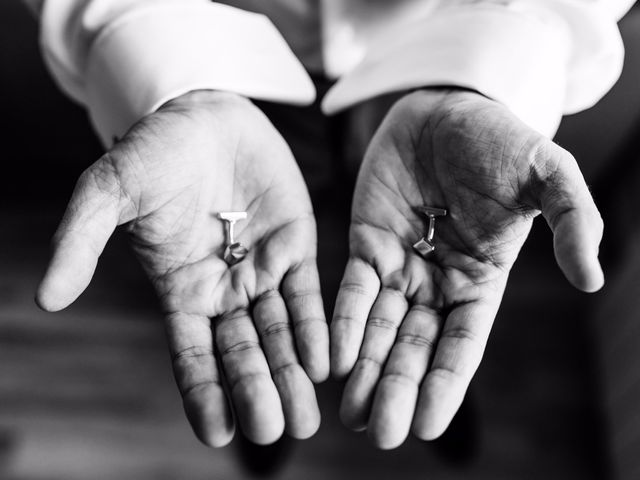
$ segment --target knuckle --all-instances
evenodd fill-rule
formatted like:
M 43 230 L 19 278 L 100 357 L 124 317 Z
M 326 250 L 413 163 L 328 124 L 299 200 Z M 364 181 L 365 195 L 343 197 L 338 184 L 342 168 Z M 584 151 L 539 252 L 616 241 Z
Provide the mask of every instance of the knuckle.
M 406 298 L 404 291 L 401 288 L 393 286 L 384 286 L 381 292 L 392 297 L 397 298 L 405 302 L 407 301 Z
M 263 330 L 262 335 L 264 338 L 275 336 L 282 334 L 286 334 L 291 332 L 291 326 L 289 322 L 283 321 L 279 321 L 281 322 L 276 322 L 269 325 Z
M 423 335 L 417 334 L 408 334 L 403 334 L 397 336 L 396 343 L 399 344 L 403 344 L 417 347 L 421 347 L 429 350 L 433 349 L 434 345 L 434 340 Z
M 552 212 L 547 219 L 552 230 L 555 231 L 559 225 L 562 219 L 576 210 L 576 208 L 572 206 L 561 206 L 559 205 L 556 207 L 552 204 L 561 202 L 558 200 L 555 202 L 552 201 L 551 205 L 548 205 L 548 209 Z
M 261 294 L 259 296 L 256 303 L 268 302 L 269 301 L 276 300 L 280 298 L 280 293 L 275 289 L 269 289 L 267 290 Z
M 430 370 L 428 374 L 430 378 L 437 378 L 447 383 L 451 383 L 461 378 L 462 377 L 462 373 L 456 369 L 451 367 L 445 366 L 438 366 Z
M 190 359 L 197 358 L 214 355 L 213 349 L 211 347 L 203 346 L 191 346 L 184 349 L 178 351 L 172 355 L 172 360 L 175 362 L 185 359 Z
M 412 310 L 421 314 L 436 318 L 442 317 L 445 311 L 444 307 L 433 307 L 423 304 L 413 304 Z
M 305 301 L 309 299 L 312 299 L 320 294 L 319 290 L 315 289 L 309 290 L 295 291 L 287 292 L 284 297 L 287 303 L 299 301 Z
M 375 328 L 378 328 L 389 331 L 396 331 L 398 327 L 396 323 L 390 320 L 383 317 L 373 317 L 368 319 L 367 326 Z
M 275 380 L 279 377 L 285 376 L 286 374 L 294 372 L 301 366 L 295 362 L 288 362 L 284 364 L 277 367 L 272 370 L 272 376 Z
M 324 317 L 312 316 L 296 319 L 293 320 L 296 329 L 307 326 L 307 327 L 311 327 L 318 326 L 324 329 L 327 325 L 327 321 Z
M 243 395 L 247 395 L 254 390 L 256 384 L 272 383 L 272 378 L 269 372 L 259 372 L 247 373 L 229 382 L 231 392 L 237 392 Z M 259 400 L 255 398 L 251 398 L 251 401 L 258 402 Z
M 384 365 L 384 361 L 369 355 L 361 355 L 358 359 L 354 368 L 361 370 L 372 366 L 377 369 L 381 369 Z
M 447 338 L 457 340 L 467 341 L 472 343 L 476 343 L 478 341 L 478 337 L 476 333 L 469 328 L 464 326 L 458 325 L 460 326 L 455 326 L 446 328 L 442 333 L 442 338 Z
M 260 345 L 258 342 L 250 340 L 246 340 L 244 341 L 240 341 L 236 342 L 229 346 L 225 349 L 221 353 L 223 357 L 233 353 L 237 353 L 250 350 L 260 349 Z
M 343 282 L 340 286 L 340 294 L 353 294 L 368 298 L 373 296 L 362 284 L 354 282 Z
M 338 325 L 348 323 L 346 324 L 351 324 L 362 325 L 363 322 L 353 315 L 337 314 L 333 316 L 333 320 L 331 324 L 332 329 L 335 329 Z
M 193 395 L 208 387 L 212 386 L 221 388 L 221 381 L 217 378 L 212 378 L 202 381 L 196 382 L 186 386 L 180 386 L 179 390 L 183 399 L 184 400 Z
M 414 378 L 404 372 L 396 371 L 393 372 L 387 372 L 383 373 L 381 381 L 390 382 L 402 387 L 409 387 L 413 389 L 418 389 L 418 381 Z
M 217 323 L 220 324 L 228 322 L 233 322 L 249 316 L 249 312 L 247 308 L 239 308 L 229 312 L 217 318 Z

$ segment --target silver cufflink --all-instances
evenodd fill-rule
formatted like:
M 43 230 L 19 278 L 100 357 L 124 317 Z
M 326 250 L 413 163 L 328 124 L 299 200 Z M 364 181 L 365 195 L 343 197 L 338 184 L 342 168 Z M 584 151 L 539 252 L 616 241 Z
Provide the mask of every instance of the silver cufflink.
M 247 219 L 247 212 L 220 212 L 217 217 L 224 221 L 226 226 L 226 233 L 227 237 L 226 242 L 226 246 L 223 257 L 226 263 L 230 266 L 234 265 L 240 262 L 245 258 L 249 251 L 246 247 L 239 242 L 236 242 L 234 236 L 234 227 L 236 222 Z
M 429 220 L 427 235 L 414 244 L 413 247 L 422 257 L 426 258 L 428 254 L 432 253 L 436 248 L 433 242 L 433 240 L 435 233 L 435 223 L 436 217 L 447 216 L 447 210 L 440 208 L 423 206 L 421 207 L 415 207 L 419 212 L 427 216 Z

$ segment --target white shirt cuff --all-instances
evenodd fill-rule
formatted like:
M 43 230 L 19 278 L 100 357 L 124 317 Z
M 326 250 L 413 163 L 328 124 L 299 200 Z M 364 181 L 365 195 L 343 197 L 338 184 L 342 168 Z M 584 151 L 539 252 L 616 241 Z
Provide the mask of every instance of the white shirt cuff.
M 296 104 L 310 104 L 315 98 L 315 88 L 307 73 L 271 22 L 265 16 L 214 3 L 200 5 L 183 5 L 163 4 L 139 8 L 126 14 L 100 32 L 89 51 L 86 75 L 86 100 L 92 122 L 104 144 L 109 145 L 124 134 L 139 119 L 154 111 L 164 103 L 186 92 L 198 89 L 212 89 L 229 91 L 253 98 Z
M 504 104 L 527 124 L 549 137 L 556 131 L 563 113 L 588 107 L 599 99 L 612 85 L 619 75 L 622 63 L 622 45 L 617 41 L 615 23 L 611 18 L 595 19 L 582 4 L 559 12 L 524 0 L 507 6 L 492 4 L 445 8 L 433 16 L 381 38 L 377 45 L 372 45 L 366 58 L 331 89 L 323 100 L 323 110 L 330 114 L 375 96 L 401 90 L 433 86 L 458 86 L 473 89 Z M 563 12 L 584 12 L 573 23 L 566 22 Z M 602 34 L 591 41 L 586 37 L 595 31 Z M 604 64 L 609 69 L 605 72 L 597 72 Z M 585 26 L 581 21 L 591 22 Z

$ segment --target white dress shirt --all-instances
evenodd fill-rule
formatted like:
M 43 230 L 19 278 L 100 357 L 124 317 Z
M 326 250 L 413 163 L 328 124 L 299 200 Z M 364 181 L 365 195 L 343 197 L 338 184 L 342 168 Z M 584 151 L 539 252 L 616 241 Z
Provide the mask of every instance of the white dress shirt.
M 41 43 L 47 65 L 65 93 L 87 106 L 93 125 L 107 147 L 137 121 L 169 100 L 194 89 L 215 89 L 235 92 L 253 98 L 295 104 L 310 104 L 316 93 L 306 70 L 320 70 L 338 81 L 323 100 L 323 111 L 330 114 L 379 95 L 418 87 L 456 85 L 474 89 L 506 105 L 525 122 L 546 135 L 553 135 L 563 114 L 574 113 L 592 106 L 612 87 L 622 70 L 623 48 L 616 22 L 635 3 L 630 0 L 230 0 L 221 2 L 202 0 L 26 0 L 41 18 Z

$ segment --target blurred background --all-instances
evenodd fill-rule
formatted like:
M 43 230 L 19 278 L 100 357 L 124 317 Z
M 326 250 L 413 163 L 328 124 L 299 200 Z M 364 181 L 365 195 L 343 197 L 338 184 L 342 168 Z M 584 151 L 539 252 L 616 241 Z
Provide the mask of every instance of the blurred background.
M 364 436 L 343 429 L 336 414 L 342 386 L 330 380 L 317 389 L 324 420 L 318 435 L 302 443 L 287 439 L 271 448 L 255 448 L 238 438 L 228 447 L 214 451 L 199 445 L 183 417 L 180 399 L 173 382 L 160 313 L 153 294 L 122 234 L 116 234 L 104 253 L 91 287 L 73 306 L 58 314 L 41 313 L 32 302 L 33 294 L 47 261 L 48 244 L 78 175 L 102 153 L 83 111 L 60 94 L 42 65 L 37 44 L 37 26 L 20 1 L 0 2 L 0 88 L 4 110 L 0 183 L 0 480 L 199 479 L 268 477 L 288 479 L 396 478 L 471 479 L 640 479 L 640 273 L 638 196 L 640 183 L 640 10 L 636 8 L 620 23 L 627 49 L 626 71 L 617 86 L 599 105 L 587 112 L 565 119 L 556 140 L 576 156 L 603 212 L 607 227 L 602 253 L 608 283 L 599 294 L 585 296 L 567 285 L 554 263 L 551 238 L 543 221 L 539 219 L 514 269 L 488 348 L 462 411 L 444 438 L 428 444 L 412 439 L 392 452 L 375 451 Z M 336 161 L 330 141 L 311 150 L 295 152 L 308 163 L 320 233 L 320 266 L 329 310 L 345 264 L 350 181 Z M 292 110 L 264 103 L 263 107 L 281 129 L 293 128 L 334 138 L 349 116 L 330 121 L 319 117 L 317 107 L 297 110 L 307 120 L 286 125 Z M 314 166 L 325 161 L 335 166 L 314 174 Z

